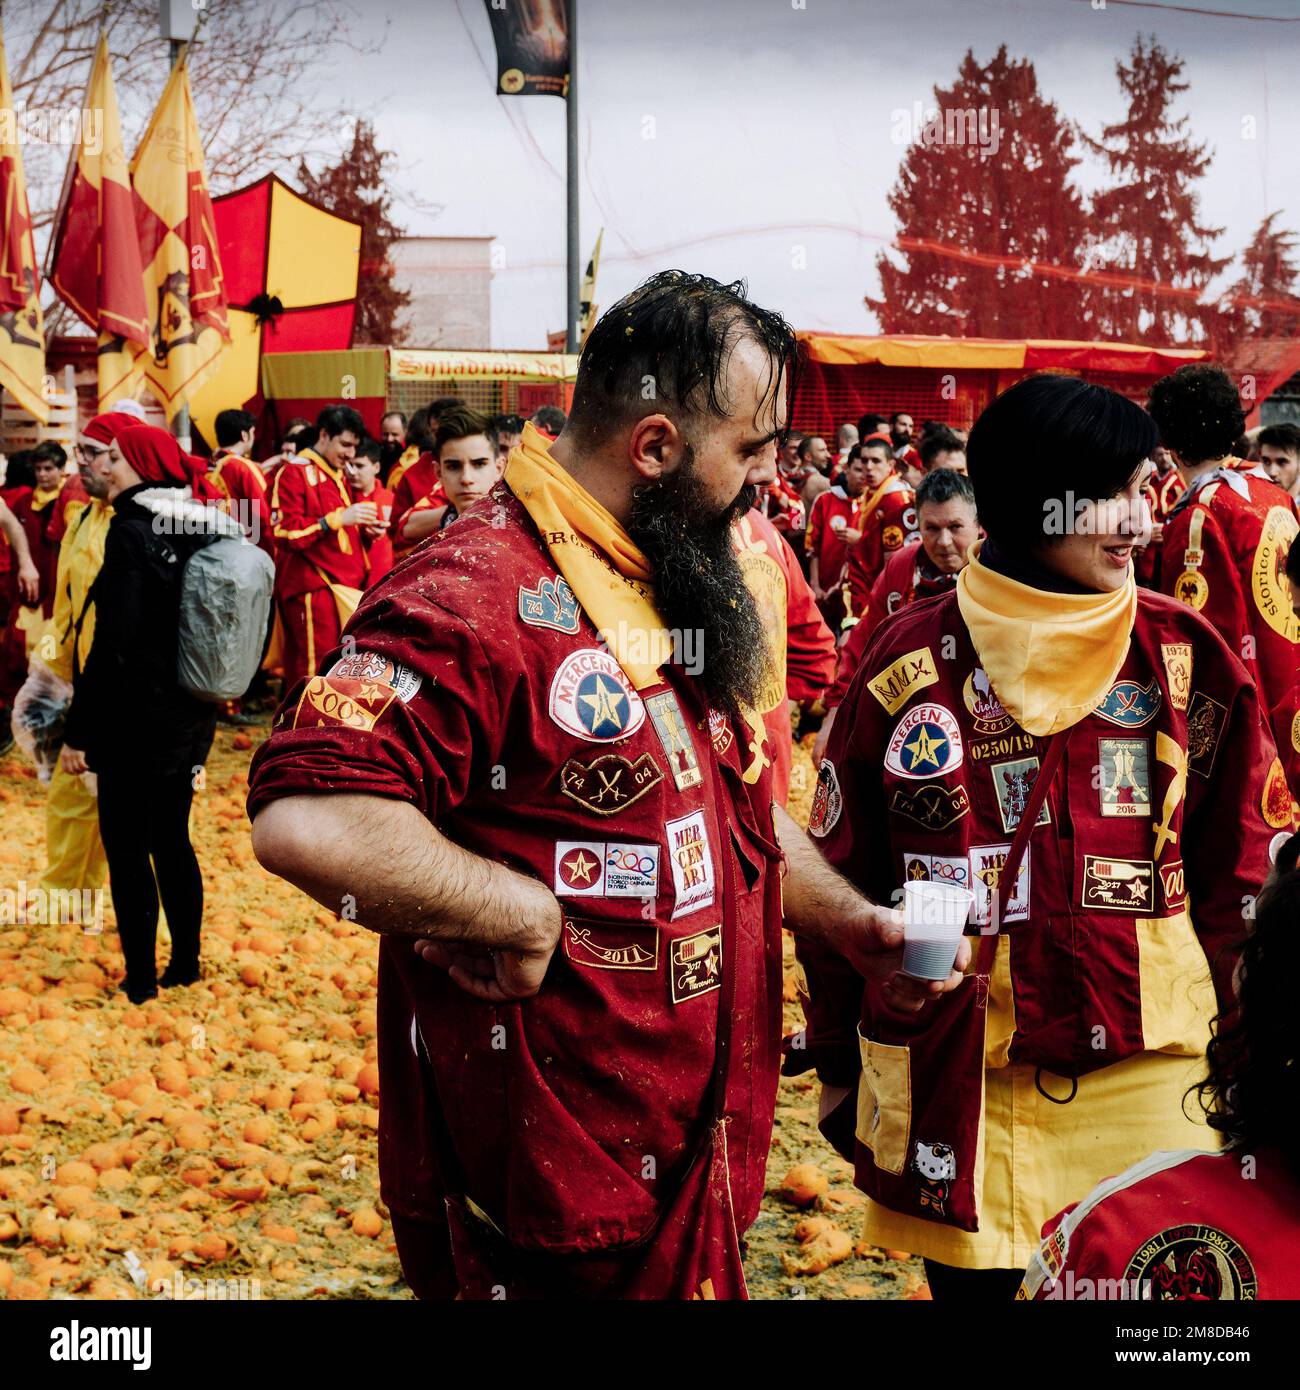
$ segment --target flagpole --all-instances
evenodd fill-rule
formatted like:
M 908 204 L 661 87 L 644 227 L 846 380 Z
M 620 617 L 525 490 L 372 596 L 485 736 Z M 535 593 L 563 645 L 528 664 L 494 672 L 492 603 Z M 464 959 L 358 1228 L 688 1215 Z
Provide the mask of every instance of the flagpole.
M 192 448 L 191 419 L 188 404 L 182 404 L 173 418 L 172 427 L 175 436 L 188 453 Z M 173 38 L 169 41 L 171 66 L 174 69 L 185 47 L 185 41 Z
M 572 354 L 579 350 L 580 255 L 579 244 L 578 151 L 577 48 L 577 16 L 578 0 L 566 0 L 568 47 L 568 86 L 566 106 L 567 155 L 567 258 L 566 309 L 566 351 Z

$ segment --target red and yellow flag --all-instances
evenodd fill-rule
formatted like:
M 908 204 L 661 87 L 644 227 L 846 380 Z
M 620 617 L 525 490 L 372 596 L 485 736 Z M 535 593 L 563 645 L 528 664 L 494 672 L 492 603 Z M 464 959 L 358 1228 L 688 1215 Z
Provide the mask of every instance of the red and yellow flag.
M 204 159 L 183 50 L 131 164 L 147 312 L 153 339 L 152 351 L 138 353 L 147 385 L 162 405 L 169 421 L 216 369 L 230 339 L 227 318 L 227 299 L 205 169 Z
M 99 408 L 104 411 L 118 400 L 133 395 L 143 379 L 143 355 L 134 349 L 148 349 L 151 341 L 131 187 L 106 36 L 100 37 L 82 110 L 102 114 L 102 124 L 92 140 L 88 122 L 70 159 L 48 262 L 48 278 L 60 296 L 88 326 L 98 331 Z
M 0 31 L 0 385 L 9 391 L 24 409 L 44 423 L 48 417 L 48 405 L 44 393 L 45 360 L 43 317 L 18 127 L 3 42 Z

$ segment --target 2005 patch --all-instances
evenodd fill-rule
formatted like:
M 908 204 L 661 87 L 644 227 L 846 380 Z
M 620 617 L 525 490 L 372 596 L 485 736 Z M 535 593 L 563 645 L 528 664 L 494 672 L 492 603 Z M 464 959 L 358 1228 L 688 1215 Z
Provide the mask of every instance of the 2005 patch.
M 612 655 L 596 648 L 585 648 L 572 653 L 557 670 L 550 687 L 548 708 L 551 719 L 568 733 L 587 741 L 612 742 L 632 734 L 643 725 L 646 713 L 644 703 Z
M 380 716 L 399 695 L 392 686 L 376 681 L 364 682 L 327 676 L 314 676 L 306 684 L 294 712 L 293 728 L 312 728 L 335 725 L 362 731 L 371 731 Z
M 1145 739 L 1101 738 L 1099 742 L 1100 782 L 1100 811 L 1103 816 L 1116 818 L 1149 817 L 1151 813 L 1151 790 L 1149 764 L 1149 742 Z
M 585 765 L 574 759 L 567 760 L 560 772 L 560 790 L 567 797 L 598 815 L 612 816 L 632 805 L 663 780 L 663 773 L 649 753 L 644 753 L 634 762 L 620 755 L 608 753 Z
M 823 758 L 819 768 L 817 784 L 811 805 L 808 826 L 809 833 L 819 838 L 829 834 L 839 820 L 843 803 L 835 768 L 831 760 Z
M 579 624 L 577 600 L 563 576 L 541 577 L 535 587 L 529 588 L 521 585 L 518 591 L 518 615 L 525 624 L 569 634 L 577 633 Z
M 562 937 L 564 956 L 574 964 L 594 969 L 614 970 L 655 971 L 658 965 L 659 930 L 654 924 L 593 922 L 564 915 Z
M 722 930 L 720 925 L 671 942 L 669 955 L 671 999 L 674 1004 L 717 990 L 721 985 L 722 951 Z
M 1258 1282 L 1255 1270 L 1245 1250 L 1235 1238 L 1217 1227 L 1196 1223 L 1171 1226 L 1148 1238 L 1133 1254 L 1124 1273 L 1125 1286 L 1132 1287 L 1135 1282 L 1141 1289 L 1141 1297 L 1157 1301 L 1249 1301 L 1257 1299 Z
M 1187 749 L 1189 770 L 1203 777 L 1210 777 L 1227 715 L 1226 706 L 1199 691 L 1191 696 L 1187 716 Z
M 888 810 L 914 822 L 926 830 L 943 831 L 968 813 L 970 804 L 965 786 L 950 787 L 940 784 L 925 784 L 913 790 L 899 786 L 894 788 Z
M 1085 855 L 1082 906 L 1095 909 L 1123 911 L 1142 916 L 1154 913 L 1154 866 L 1151 860 L 1134 860 Z
M 962 734 L 956 719 L 950 710 L 939 704 L 919 704 L 909 709 L 895 728 L 886 749 L 885 767 L 897 775 L 917 781 L 942 776 L 959 768 L 963 760 Z
M 931 650 L 925 647 L 907 653 L 870 679 L 868 684 L 872 694 L 888 713 L 895 714 L 915 693 L 939 681 Z
M 1101 718 L 1126 729 L 1141 727 L 1150 721 L 1160 709 L 1163 699 L 1157 682 L 1154 677 L 1144 686 L 1130 679 L 1115 682 L 1093 712 Z

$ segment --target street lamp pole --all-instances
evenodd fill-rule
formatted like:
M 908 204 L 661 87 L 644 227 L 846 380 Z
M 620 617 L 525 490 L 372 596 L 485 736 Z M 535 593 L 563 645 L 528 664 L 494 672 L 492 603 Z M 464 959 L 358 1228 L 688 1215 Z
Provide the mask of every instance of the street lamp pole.
M 578 0 L 566 0 L 568 48 L 568 86 L 566 107 L 567 157 L 567 239 L 566 322 L 566 351 L 572 354 L 579 350 L 580 316 L 580 274 L 578 170 L 578 111 L 577 78 L 578 63 L 577 18 Z

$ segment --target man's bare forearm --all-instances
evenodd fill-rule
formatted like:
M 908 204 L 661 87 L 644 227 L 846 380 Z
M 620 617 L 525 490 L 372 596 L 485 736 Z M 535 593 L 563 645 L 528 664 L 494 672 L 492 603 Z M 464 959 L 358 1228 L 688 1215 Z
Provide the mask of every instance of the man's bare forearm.
M 2 499 L 0 499 L 0 529 L 13 551 L 20 567 L 28 566 L 33 563 L 25 531 L 17 517 Z
M 263 866 L 303 890 L 323 905 L 377 932 L 462 942 L 494 949 L 529 950 L 559 933 L 560 904 L 544 884 L 461 848 L 439 833 L 411 803 L 361 794 L 292 796 L 267 804 L 253 823 L 253 849 Z
M 837 939 L 847 923 L 876 920 L 881 909 L 827 863 L 813 842 L 784 809 L 777 807 L 776 821 L 780 842 L 786 856 L 788 871 L 783 884 L 783 907 L 785 924 L 797 935 L 827 946 L 837 947 Z

